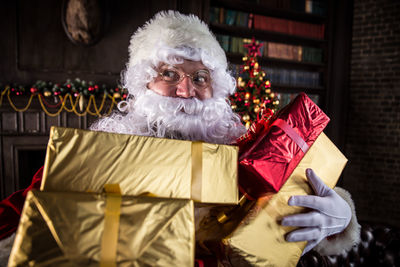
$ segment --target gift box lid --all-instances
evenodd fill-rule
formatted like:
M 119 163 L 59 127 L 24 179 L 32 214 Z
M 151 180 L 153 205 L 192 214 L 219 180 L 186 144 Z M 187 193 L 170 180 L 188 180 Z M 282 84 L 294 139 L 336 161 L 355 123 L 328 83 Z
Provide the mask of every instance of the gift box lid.
M 48 145 L 41 189 L 48 191 L 82 191 L 101 192 L 104 184 L 120 184 L 123 195 L 138 195 L 144 193 L 151 193 L 160 197 L 168 197 L 192 199 L 199 202 L 216 203 L 238 203 L 237 168 L 238 147 L 235 146 L 140 136 L 83 130 L 59 127 L 52 127 Z

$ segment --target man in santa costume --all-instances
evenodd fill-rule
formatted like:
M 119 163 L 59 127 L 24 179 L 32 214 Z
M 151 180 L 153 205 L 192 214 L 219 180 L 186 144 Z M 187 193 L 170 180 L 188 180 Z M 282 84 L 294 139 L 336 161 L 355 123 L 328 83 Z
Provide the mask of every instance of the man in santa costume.
M 92 130 L 138 135 L 190 140 L 200 140 L 211 143 L 228 144 L 233 142 L 246 131 L 238 115 L 234 113 L 226 99 L 230 95 L 234 93 L 236 86 L 235 80 L 228 71 L 226 55 L 206 24 L 193 15 L 188 16 L 172 11 L 158 13 L 132 35 L 129 48 L 130 58 L 122 77 L 123 86 L 129 90 L 129 96 L 127 100 L 119 103 L 119 111 L 97 121 L 91 126 Z M 329 189 L 310 168 L 306 174 L 316 195 L 302 196 L 294 196 L 289 199 L 288 205 L 311 207 L 312 212 L 292 215 L 284 218 L 280 224 L 302 227 L 285 236 L 288 241 L 308 241 L 304 253 L 314 248 L 322 254 L 333 255 L 346 251 L 359 242 L 360 227 L 356 219 L 354 206 L 349 193 L 339 188 Z M 40 170 L 35 176 L 31 187 L 16 193 L 0 203 L 0 249 L 0 256 L 4 262 L 9 255 L 21 211 L 24 198 L 30 189 L 39 187 L 41 176 Z

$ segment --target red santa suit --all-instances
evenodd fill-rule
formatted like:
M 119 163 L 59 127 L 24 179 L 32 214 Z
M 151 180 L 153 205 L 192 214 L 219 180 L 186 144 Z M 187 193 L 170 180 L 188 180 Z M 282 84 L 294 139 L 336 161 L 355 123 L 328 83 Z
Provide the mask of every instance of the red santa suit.
M 43 171 L 43 167 L 41 167 L 36 173 L 33 177 L 31 185 L 25 189 L 19 190 L 0 202 L 0 241 L 12 235 L 17 229 L 23 207 L 26 196 L 29 191 L 33 189 L 39 189 L 41 183 Z

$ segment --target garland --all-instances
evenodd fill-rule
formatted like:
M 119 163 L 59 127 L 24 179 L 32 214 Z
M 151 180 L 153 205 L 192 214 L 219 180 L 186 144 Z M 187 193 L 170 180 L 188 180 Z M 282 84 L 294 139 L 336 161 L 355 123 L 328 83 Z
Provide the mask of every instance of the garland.
M 7 96 L 8 101 L 13 109 L 18 112 L 24 112 L 29 109 L 30 106 L 34 97 L 37 97 L 44 112 L 49 116 L 56 117 L 64 110 L 68 112 L 74 113 L 78 116 L 84 116 L 88 114 L 95 116 L 102 116 L 110 114 L 113 108 L 118 102 L 127 98 L 128 93 L 126 89 L 120 87 L 108 88 L 104 85 L 100 87 L 92 82 L 87 82 L 78 78 L 73 81 L 68 79 L 64 84 L 53 84 L 52 82 L 38 81 L 27 91 L 24 86 L 8 85 L 1 90 L 0 101 L 0 106 L 2 105 L 3 97 Z M 29 99 L 25 107 L 21 108 L 16 107 L 12 100 L 13 96 L 21 96 L 24 95 L 29 95 Z M 104 115 L 102 114 L 107 99 L 111 99 L 111 104 Z M 96 99 L 101 99 L 100 105 L 96 104 Z M 56 112 L 50 112 L 49 109 L 56 109 Z M 54 104 L 48 102 L 53 99 Z

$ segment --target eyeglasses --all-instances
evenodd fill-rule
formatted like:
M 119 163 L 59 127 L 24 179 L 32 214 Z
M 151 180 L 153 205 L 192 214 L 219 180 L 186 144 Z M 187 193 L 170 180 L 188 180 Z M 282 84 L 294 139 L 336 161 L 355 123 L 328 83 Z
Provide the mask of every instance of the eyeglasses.
M 183 73 L 174 68 L 170 67 L 172 68 L 165 69 L 160 71 L 159 74 L 162 79 L 162 80 L 171 85 L 175 85 L 180 83 L 185 77 L 187 77 L 191 78 L 192 83 L 195 88 L 201 90 L 207 88 L 210 84 L 211 80 L 210 73 L 206 70 L 201 70 L 197 71 L 192 74 L 189 74 Z

